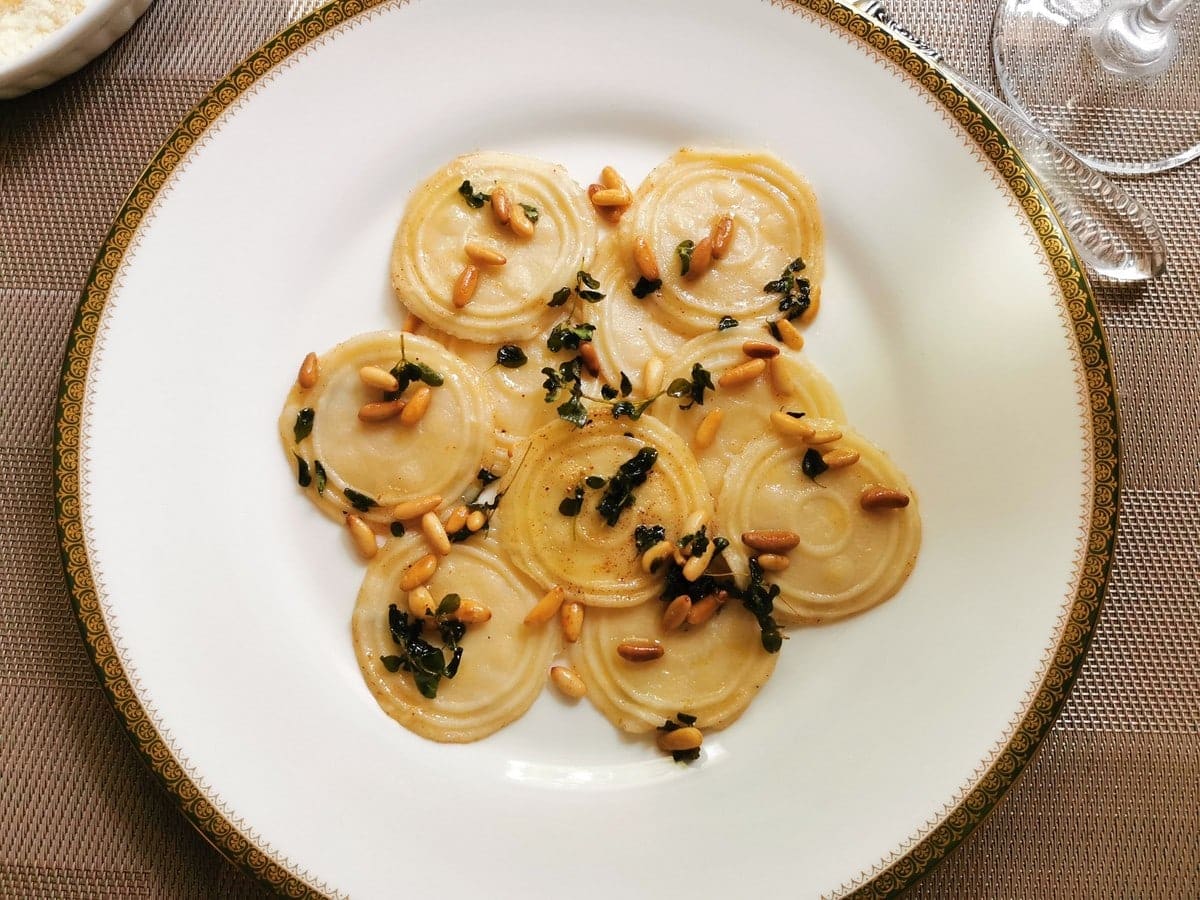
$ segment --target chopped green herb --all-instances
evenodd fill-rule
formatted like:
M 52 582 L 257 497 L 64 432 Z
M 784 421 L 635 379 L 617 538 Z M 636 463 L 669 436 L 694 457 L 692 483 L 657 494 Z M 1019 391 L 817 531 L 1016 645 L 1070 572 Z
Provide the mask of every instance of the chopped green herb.
M 463 196 L 469 206 L 476 209 L 482 208 L 486 202 L 490 201 L 491 195 L 480 192 L 476 192 L 469 180 L 464 180 L 458 188 L 458 193 Z
M 662 288 L 662 283 L 661 279 L 648 279 L 643 276 L 637 282 L 631 290 L 634 297 L 640 300 L 645 299 L 648 295 L 657 291 Z
M 366 512 L 378 505 L 374 499 L 351 488 L 347 487 L 342 490 L 347 499 L 355 509 L 361 512 Z
M 585 485 L 591 489 L 599 489 L 604 487 L 608 480 L 602 476 L 592 475 L 585 478 Z
M 441 678 L 453 678 L 457 672 L 462 656 L 461 640 L 466 631 L 466 625 L 450 617 L 458 604 L 453 599 L 458 595 L 448 595 L 442 601 L 434 619 L 444 647 L 435 646 L 423 637 L 424 618 L 410 615 L 393 604 L 388 607 L 388 622 L 390 634 L 400 651 L 397 655 L 381 656 L 381 662 L 388 671 L 394 673 L 402 670 L 412 675 L 416 686 L 423 696 L 430 699 L 436 698 Z M 446 649 L 452 653 L 448 661 L 445 655 Z
M 736 327 L 740 324 L 734 317 L 726 315 L 719 320 L 717 328 L 721 331 Z
M 294 454 L 297 462 L 298 474 L 298 484 L 303 488 L 308 487 L 312 481 L 312 477 L 310 472 L 310 468 L 306 460 L 305 460 L 298 455 Z
M 558 352 L 563 349 L 578 350 L 581 343 L 592 341 L 596 327 L 589 323 L 576 323 L 560 322 L 554 326 L 547 339 L 547 348 L 552 352 Z
M 773 339 L 782 343 L 783 339 L 776 321 L 772 320 L 767 322 L 766 327 Z
M 581 270 L 577 272 L 575 292 L 580 298 L 591 304 L 603 299 L 606 295 L 599 291 L 600 283 L 588 272 Z
M 657 730 L 668 734 L 681 728 L 694 726 L 697 721 L 697 717 L 680 712 L 676 714 L 675 721 L 666 720 L 663 726 L 659 726 Z M 691 763 L 700 757 L 700 747 L 689 750 L 683 750 L 671 751 L 672 759 L 677 762 Z
M 676 254 L 680 260 L 680 276 L 686 276 L 690 269 L 691 260 L 695 249 L 695 245 L 693 241 L 689 239 L 680 242 L 676 249 Z
M 768 585 L 764 582 L 763 571 L 756 558 L 750 558 L 750 585 L 741 597 L 743 604 L 756 618 L 760 626 L 762 647 L 769 653 L 778 652 L 781 648 L 783 639 L 778 625 L 772 617 L 774 600 L 781 593 L 778 585 Z
M 458 610 L 461 604 L 461 596 L 456 593 L 451 593 L 444 596 L 440 602 L 436 612 L 436 616 L 449 616 Z
M 506 344 L 499 348 L 496 355 L 496 363 L 506 368 L 513 369 L 522 367 L 528 362 L 528 358 L 525 352 L 518 346 L 511 344 Z
M 665 391 L 668 395 L 675 398 L 690 397 L 690 402 L 685 405 L 680 404 L 680 409 L 686 410 L 697 404 L 704 405 L 705 390 L 715 390 L 711 375 L 700 362 L 693 365 L 691 379 L 679 378 L 673 380 Z
M 804 475 L 811 479 L 815 479 L 819 475 L 826 471 L 829 467 L 824 461 L 820 452 L 816 449 L 811 447 L 806 450 L 802 459 L 801 466 Z
M 294 426 L 293 432 L 296 443 L 300 443 L 311 434 L 315 418 L 315 411 L 311 408 L 303 408 L 298 412 Z
M 577 427 L 582 427 L 588 423 L 588 414 L 578 394 L 579 382 L 576 382 L 574 391 L 570 399 L 559 405 L 556 409 L 559 418 Z
M 313 464 L 315 476 L 316 487 L 318 494 L 323 494 L 327 481 L 327 477 L 325 469 L 322 463 L 317 459 Z
M 403 522 L 395 521 L 390 524 L 389 529 L 392 536 L 397 537 L 402 537 L 405 533 L 406 530 Z
M 796 274 L 806 268 L 802 258 L 797 257 L 784 269 L 779 278 L 764 285 L 763 290 L 768 293 L 774 293 L 782 295 L 777 307 L 789 321 L 802 315 L 811 305 L 811 286 L 809 280 Z M 777 336 L 777 329 L 772 329 L 772 334 Z
M 615 475 L 609 480 L 606 492 L 596 507 L 609 526 L 615 526 L 624 510 L 632 506 L 636 498 L 631 490 L 645 483 L 658 457 L 658 451 L 652 447 L 643 447 L 636 455 L 621 465 Z
M 616 403 L 612 406 L 612 415 L 615 421 L 623 416 L 635 420 L 639 419 L 653 403 L 656 397 L 652 397 L 635 404 L 629 400 L 623 400 Z
M 652 547 L 666 539 L 665 527 L 661 525 L 653 526 L 640 525 L 635 528 L 634 536 L 636 547 L 640 554 Z
M 536 224 L 540 216 L 538 209 L 530 204 L 520 203 L 521 208 L 523 209 L 527 219 L 531 222 Z

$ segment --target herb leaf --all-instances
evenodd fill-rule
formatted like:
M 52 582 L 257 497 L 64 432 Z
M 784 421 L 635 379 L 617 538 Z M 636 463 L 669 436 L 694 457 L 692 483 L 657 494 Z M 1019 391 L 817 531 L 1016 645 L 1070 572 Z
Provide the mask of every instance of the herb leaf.
M 599 489 L 604 487 L 608 480 L 602 476 L 592 475 L 585 478 L 585 485 L 591 489 Z
M 342 490 L 347 499 L 355 509 L 361 512 L 366 512 L 378 505 L 374 499 L 351 488 L 347 487 Z
M 631 290 L 633 296 L 640 300 L 645 299 L 648 295 L 661 289 L 662 285 L 661 279 L 648 279 L 643 276 L 637 282 Z
M 726 329 L 737 327 L 740 322 L 731 316 L 725 315 L 719 321 L 717 327 L 719 331 L 728 330 Z
M 323 465 L 319 460 L 315 460 L 313 465 L 315 476 L 316 487 L 318 494 L 323 494 L 327 481 L 327 477 L 325 469 Z
M 575 517 L 581 512 L 584 496 L 584 491 L 582 487 L 576 486 L 572 494 L 561 501 L 558 508 L 559 513 L 566 517 Z
M 765 585 L 762 567 L 754 557 L 750 559 L 750 585 L 741 597 L 744 607 L 755 616 L 760 626 L 762 647 L 769 653 L 779 652 L 782 645 L 782 636 L 779 626 L 772 617 L 774 600 L 780 593 L 779 585 Z
M 527 219 L 531 222 L 536 224 L 540 216 L 538 209 L 530 204 L 520 203 L 521 208 L 523 209 Z
M 392 536 L 396 537 L 400 537 L 404 535 L 406 530 L 404 524 L 398 521 L 395 521 L 390 524 L 389 529 Z
M 548 307 L 554 308 L 563 306 L 571 296 L 571 289 L 568 287 L 562 287 L 553 294 L 551 299 L 547 304 Z
M 547 339 L 547 348 L 552 352 L 558 352 L 563 349 L 578 350 L 581 343 L 592 341 L 596 329 L 594 325 L 585 322 L 572 324 L 565 322 L 559 322 L 553 328 Z
M 300 487 L 305 488 L 311 484 L 312 480 L 309 466 L 306 460 L 294 453 L 297 463 L 298 473 L 298 483 Z
M 500 477 L 495 474 L 486 468 L 481 468 L 477 474 L 476 478 L 481 484 L 485 486 L 495 481 Z
M 627 397 L 632 393 L 633 387 L 631 381 L 626 373 L 622 371 L 620 373 L 620 392 L 622 397 Z
M 689 239 L 680 242 L 677 246 L 675 251 L 680 260 L 680 276 L 686 276 L 690 270 L 691 260 L 695 249 L 695 245 L 693 241 Z
M 296 443 L 300 443 L 311 434 L 315 418 L 315 411 L 311 408 L 303 408 L 298 412 L 294 426 L 293 432 Z
M 485 203 L 491 200 L 490 195 L 480 192 L 476 192 L 469 180 L 464 180 L 458 188 L 458 193 L 463 196 L 469 206 L 476 209 L 482 208 Z
M 424 618 L 411 615 L 392 604 L 388 608 L 388 623 L 391 636 L 399 651 L 398 655 L 381 657 L 381 662 L 388 671 L 394 673 L 402 670 L 412 675 L 417 689 L 425 698 L 435 699 L 442 678 L 453 678 L 457 672 L 462 656 L 462 648 L 459 643 L 466 631 L 466 626 L 451 617 L 461 601 L 457 594 L 450 594 L 443 598 L 435 615 L 438 632 L 445 646 L 439 648 L 423 638 Z M 451 650 L 450 660 L 446 659 L 444 650 Z
M 631 490 L 645 483 L 658 457 L 658 451 L 652 447 L 642 447 L 636 455 L 621 465 L 615 475 L 610 478 L 606 492 L 596 508 L 609 526 L 615 526 L 624 510 L 632 506 L 636 498 Z
M 762 290 L 768 293 L 774 293 L 782 295 L 777 308 L 789 320 L 795 319 L 807 311 L 811 303 L 811 286 L 809 280 L 796 274 L 806 268 L 803 258 L 797 257 L 784 269 L 779 278 L 767 283 Z M 773 335 L 777 336 L 777 329 L 772 329 Z
M 665 527 L 661 525 L 653 526 L 640 525 L 635 528 L 634 536 L 636 547 L 640 554 L 652 547 L 666 539 Z
M 496 363 L 506 368 L 513 369 L 522 367 L 528 362 L 528 358 L 524 351 L 518 346 L 511 344 L 506 344 L 499 348 L 496 355 Z
M 814 479 L 819 475 L 826 471 L 829 467 L 824 461 L 820 452 L 816 449 L 811 447 L 806 450 L 802 459 L 801 466 L 804 475 L 811 479 Z
M 571 398 L 559 405 L 556 409 L 559 418 L 577 427 L 582 427 L 587 424 L 588 414 L 577 391 L 573 391 Z M 576 389 L 580 383 L 576 381 Z
M 618 392 L 616 388 L 614 388 L 606 383 L 601 386 L 601 395 L 604 400 L 613 400 L 618 396 Z

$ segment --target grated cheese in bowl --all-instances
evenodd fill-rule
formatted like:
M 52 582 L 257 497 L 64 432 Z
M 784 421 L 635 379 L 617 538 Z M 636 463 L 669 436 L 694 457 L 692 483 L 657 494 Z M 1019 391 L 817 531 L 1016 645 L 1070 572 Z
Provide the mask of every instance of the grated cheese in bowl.
M 0 60 L 14 60 L 24 55 L 81 12 L 87 4 L 87 0 L 0 0 Z

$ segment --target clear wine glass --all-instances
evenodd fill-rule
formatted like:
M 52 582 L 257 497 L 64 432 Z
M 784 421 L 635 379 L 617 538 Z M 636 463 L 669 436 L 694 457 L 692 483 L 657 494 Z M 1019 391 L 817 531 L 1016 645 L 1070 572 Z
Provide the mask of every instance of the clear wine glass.
M 994 63 L 1006 99 L 1093 168 L 1113 174 L 1134 175 L 1161 172 L 1200 157 L 1200 5 L 1187 0 L 1000 0 L 993 26 L 992 43 Z

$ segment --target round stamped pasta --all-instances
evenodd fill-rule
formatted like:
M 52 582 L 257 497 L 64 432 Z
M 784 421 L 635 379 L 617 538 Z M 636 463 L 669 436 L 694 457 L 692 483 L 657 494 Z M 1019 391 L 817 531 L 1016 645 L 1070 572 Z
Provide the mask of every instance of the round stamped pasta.
M 410 672 L 389 672 L 380 659 L 398 653 L 388 625 L 388 605 L 407 611 L 407 594 L 396 586 L 405 568 L 429 552 L 421 538 L 410 536 L 390 542 L 369 565 L 352 616 L 352 635 L 359 666 L 370 690 L 383 710 L 407 728 L 427 738 L 444 742 L 468 742 L 483 738 L 519 718 L 533 703 L 545 684 L 547 670 L 562 641 L 556 620 L 539 627 L 524 626 L 523 619 L 539 598 L 538 591 L 506 563 L 491 540 L 481 538 L 455 547 L 426 585 L 437 601 L 450 592 L 485 604 L 493 614 L 487 622 L 469 626 L 460 644 L 464 650 L 456 677 L 440 681 L 436 698 L 426 698 L 419 692 Z
M 776 279 L 793 260 L 802 258 L 806 266 L 801 275 L 809 280 L 814 305 L 819 295 L 823 269 L 823 229 L 816 199 L 808 183 L 773 155 L 761 152 L 683 149 L 651 172 L 636 193 L 633 205 L 621 220 L 619 234 L 624 254 L 631 259 L 637 239 L 647 240 L 660 269 L 663 285 L 655 301 L 680 333 L 693 336 L 713 328 L 726 314 L 741 320 L 777 315 L 780 294 L 765 292 L 764 285 Z M 728 213 L 734 219 L 734 231 L 727 253 L 699 277 L 682 277 L 677 248 L 685 239 L 697 243 L 708 237 L 714 224 Z
M 697 727 L 717 730 L 730 724 L 745 710 L 773 671 L 779 654 L 764 651 L 758 622 L 736 601 L 729 601 L 714 618 L 701 625 L 663 634 L 661 624 L 664 604 L 655 600 L 632 609 L 589 610 L 579 642 L 568 649 L 572 661 L 588 685 L 588 698 L 617 728 L 630 733 L 650 732 L 680 712 L 697 717 Z M 640 638 L 658 639 L 666 649 L 662 658 L 649 662 L 630 662 L 619 656 L 616 648 L 622 641 Z
M 595 305 L 593 313 L 597 326 L 594 341 L 605 373 L 612 373 L 611 379 L 615 382 L 619 372 L 625 372 L 643 395 L 653 392 L 653 388 L 642 383 L 646 365 L 652 357 L 658 357 L 666 367 L 686 340 L 671 324 L 658 307 L 655 292 L 640 300 L 631 293 L 639 278 L 635 268 L 620 252 L 620 244 L 613 236 L 601 243 L 592 274 L 598 279 L 607 297 Z
M 515 565 L 544 587 L 560 585 L 568 598 L 591 606 L 618 607 L 638 605 L 657 595 L 662 579 L 643 571 L 633 536 L 637 525 L 663 525 L 669 534 L 681 534 L 689 514 L 696 509 L 712 514 L 712 498 L 689 449 L 660 422 L 647 415 L 638 420 L 614 419 L 595 409 L 591 420 L 581 429 L 559 420 L 534 433 L 523 456 L 518 457 L 500 509 L 504 525 L 499 529 L 503 548 Z M 648 447 L 658 454 L 644 482 L 629 488 L 635 499 L 610 526 L 601 511 L 607 498 L 614 495 L 613 475 Z M 568 516 L 559 511 L 561 503 L 579 490 L 583 493 L 578 515 Z M 604 487 L 588 488 L 584 479 L 597 476 L 608 480 Z
M 400 502 L 436 494 L 449 499 L 458 497 L 472 484 L 482 461 L 495 445 L 490 405 L 474 368 L 430 338 L 397 332 L 376 332 L 353 337 L 319 358 L 319 381 L 309 389 L 293 385 L 278 423 L 285 450 L 305 461 L 310 479 L 308 494 L 324 510 L 337 515 L 357 508 L 357 514 L 379 526 L 391 521 L 391 507 Z M 442 384 L 431 388 L 429 410 L 414 425 L 403 424 L 399 416 L 380 421 L 362 422 L 358 413 L 364 405 L 385 400 L 386 393 L 363 383 L 359 370 L 370 365 L 390 371 L 403 357 L 413 363 L 422 363 L 441 376 Z M 297 422 L 309 414 L 310 433 L 297 442 Z M 401 397 L 410 399 L 422 383 L 416 381 Z
M 557 314 L 545 304 L 561 286 L 574 284 L 576 272 L 590 263 L 597 243 L 594 215 L 584 192 L 561 167 L 537 159 L 498 152 L 482 152 L 459 157 L 431 177 L 412 195 L 394 240 L 391 263 L 392 284 L 401 302 L 421 319 L 455 336 L 484 343 L 517 339 L 542 331 Z M 459 309 L 453 303 L 454 284 L 469 261 L 464 248 L 470 242 L 485 245 L 506 257 L 506 264 L 480 266 L 480 277 L 472 300 Z M 511 216 L 537 217 L 532 236 L 522 237 L 500 222 L 483 195 L 490 195 L 501 185 L 511 201 Z M 480 207 L 472 206 L 458 189 L 469 181 Z
M 812 479 L 802 473 L 801 460 L 806 446 L 768 434 L 746 447 L 731 466 L 720 499 L 720 509 L 731 540 L 725 556 L 734 572 L 749 570 L 748 548 L 738 539 L 745 531 L 784 530 L 799 534 L 800 544 L 788 553 L 791 563 L 786 570 L 768 573 L 768 579 L 782 588 L 775 604 L 775 619 L 786 624 L 815 624 L 839 619 L 875 606 L 894 595 L 912 571 L 920 548 L 921 528 L 915 495 L 906 478 L 881 450 L 844 425 L 841 440 L 821 447 L 822 453 L 838 447 L 859 452 L 860 460 L 847 468 L 831 469 Z M 876 484 L 904 491 L 912 499 L 904 509 L 863 510 L 858 499 L 864 486 Z
M 666 397 L 656 402 L 655 411 L 667 425 L 691 445 L 711 490 L 718 495 L 727 481 L 730 465 L 748 443 L 770 429 L 769 413 L 782 409 L 841 420 L 845 418 L 840 400 L 829 381 L 805 355 L 781 347 L 779 356 L 766 362 L 766 371 L 742 385 L 721 388 L 718 382 L 724 373 L 751 360 L 742 349 L 747 340 L 760 341 L 768 336 L 762 328 L 741 326 L 692 339 L 677 353 L 663 383 L 668 386 L 674 378 L 692 378 L 693 365 L 700 364 L 710 373 L 716 390 L 707 393 L 703 405 L 696 404 L 685 410 Z M 715 412 L 721 419 L 710 446 L 700 447 L 696 438 L 700 423 Z

